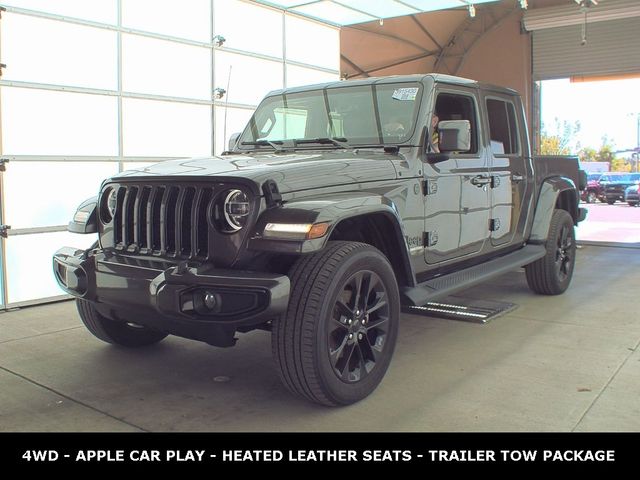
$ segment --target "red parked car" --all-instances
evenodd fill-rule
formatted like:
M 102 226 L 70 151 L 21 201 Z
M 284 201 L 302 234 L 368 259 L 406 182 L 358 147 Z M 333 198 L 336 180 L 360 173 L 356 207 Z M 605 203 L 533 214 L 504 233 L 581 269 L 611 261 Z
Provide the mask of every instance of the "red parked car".
M 604 194 L 604 190 L 603 186 L 600 182 L 601 176 L 609 174 L 604 174 L 601 172 L 597 173 L 592 173 L 588 174 L 587 179 L 587 187 L 581 191 L 581 200 L 587 203 L 595 203 L 596 200 L 605 201 Z

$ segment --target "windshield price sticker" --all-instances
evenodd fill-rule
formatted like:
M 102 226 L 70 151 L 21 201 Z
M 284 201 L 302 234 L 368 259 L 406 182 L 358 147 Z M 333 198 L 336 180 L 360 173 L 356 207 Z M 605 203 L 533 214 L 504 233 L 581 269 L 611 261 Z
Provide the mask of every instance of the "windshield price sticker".
M 397 100 L 404 101 L 414 101 L 417 95 L 418 89 L 416 86 L 411 88 L 403 88 L 395 89 L 392 95 L 392 98 Z

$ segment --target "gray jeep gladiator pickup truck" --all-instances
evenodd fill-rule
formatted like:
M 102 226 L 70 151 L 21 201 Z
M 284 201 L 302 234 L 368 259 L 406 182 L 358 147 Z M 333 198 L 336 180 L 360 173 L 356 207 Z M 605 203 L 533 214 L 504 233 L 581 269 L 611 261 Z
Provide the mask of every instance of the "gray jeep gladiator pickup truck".
M 98 196 L 81 203 L 68 229 L 76 233 L 98 233 L 98 242 L 87 251 L 64 247 L 54 255 L 54 272 L 61 287 L 76 298 L 80 317 L 90 332 L 103 341 L 127 347 L 151 345 L 172 334 L 224 347 L 235 345 L 237 333 L 260 329 L 271 331 L 273 356 L 285 386 L 295 394 L 324 405 L 347 405 L 368 396 L 381 381 L 393 356 L 402 306 L 420 306 L 513 269 L 525 267 L 527 283 L 534 292 L 547 295 L 563 294 L 571 281 L 576 253 L 574 226 L 586 217 L 578 198 L 587 181 L 575 157 L 536 157 L 531 154 L 521 99 L 515 91 L 450 76 L 427 74 L 339 82 L 273 91 L 265 97 L 242 133 L 233 136 L 228 150 L 218 157 L 175 160 L 119 174 L 102 183 Z

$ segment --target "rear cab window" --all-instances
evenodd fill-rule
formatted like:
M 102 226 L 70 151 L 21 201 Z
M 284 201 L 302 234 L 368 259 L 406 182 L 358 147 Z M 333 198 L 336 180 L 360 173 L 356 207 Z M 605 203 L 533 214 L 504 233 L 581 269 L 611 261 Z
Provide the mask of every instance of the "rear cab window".
M 520 148 L 518 123 L 516 119 L 515 107 L 513 102 L 500 98 L 488 97 L 486 102 L 489 131 L 490 148 L 493 154 L 498 156 L 505 155 L 520 155 Z

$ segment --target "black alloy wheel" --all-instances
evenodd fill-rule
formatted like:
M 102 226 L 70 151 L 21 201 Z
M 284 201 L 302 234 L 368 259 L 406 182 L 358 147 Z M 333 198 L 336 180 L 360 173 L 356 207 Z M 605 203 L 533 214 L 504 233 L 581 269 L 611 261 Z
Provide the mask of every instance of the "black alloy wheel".
M 556 209 L 552 215 L 545 247 L 545 256 L 530 264 L 525 266 L 526 279 L 530 289 L 537 293 L 547 295 L 557 295 L 565 292 L 571 281 L 574 269 L 577 252 L 573 218 L 566 210 Z
M 391 361 L 397 337 L 400 314 L 400 297 L 394 270 L 383 253 L 369 244 L 347 241 L 330 241 L 323 250 L 300 258 L 289 271 L 291 290 L 287 312 L 272 323 L 272 350 L 283 384 L 293 393 L 315 403 L 330 406 L 347 405 L 361 400 L 373 392 L 382 380 Z
M 573 268 L 574 256 L 575 251 L 573 233 L 573 225 L 569 226 L 565 224 L 561 228 L 560 233 L 557 238 L 556 261 L 556 272 L 558 277 L 561 282 L 564 282 L 571 273 Z
M 390 313 L 386 288 L 378 275 L 372 271 L 364 270 L 356 273 L 349 278 L 340 289 L 333 311 L 331 321 L 327 323 L 328 344 L 329 358 L 335 374 L 346 383 L 359 382 L 376 368 L 376 363 L 383 354 L 387 345 L 386 340 L 390 324 L 389 317 Z

